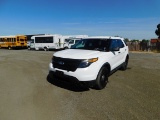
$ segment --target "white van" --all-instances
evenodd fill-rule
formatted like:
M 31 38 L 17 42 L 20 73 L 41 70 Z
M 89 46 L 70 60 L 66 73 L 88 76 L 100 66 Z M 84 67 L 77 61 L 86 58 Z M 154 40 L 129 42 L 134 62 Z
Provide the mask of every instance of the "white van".
M 63 48 L 61 44 L 63 43 L 63 40 L 61 39 L 62 37 L 62 35 L 56 34 L 52 35 L 46 35 L 32 36 L 31 39 L 32 40 L 30 45 L 30 49 L 40 50 L 44 50 L 46 51 L 52 49 L 58 49 Z

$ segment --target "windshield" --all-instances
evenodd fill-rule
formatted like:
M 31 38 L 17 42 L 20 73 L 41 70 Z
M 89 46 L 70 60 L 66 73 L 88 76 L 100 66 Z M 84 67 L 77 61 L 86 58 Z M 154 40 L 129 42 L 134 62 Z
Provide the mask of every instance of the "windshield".
M 69 43 L 70 44 L 74 44 L 74 40 L 70 40 Z
M 69 44 L 74 44 L 78 42 L 78 41 L 82 39 L 70 39 Z
M 65 39 L 65 43 L 66 41 L 67 43 L 72 39 Z
M 106 51 L 108 51 L 109 46 L 108 48 L 109 44 L 109 40 L 105 39 L 83 39 L 79 41 L 75 44 L 71 46 L 71 49 L 78 49 L 91 50 Z
M 34 39 L 31 39 L 30 43 L 34 43 Z

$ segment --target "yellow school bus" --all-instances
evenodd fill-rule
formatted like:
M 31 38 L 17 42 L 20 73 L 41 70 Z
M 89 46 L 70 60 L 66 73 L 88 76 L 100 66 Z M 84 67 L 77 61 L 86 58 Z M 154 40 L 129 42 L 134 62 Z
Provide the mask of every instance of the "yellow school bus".
M 10 49 L 19 48 L 27 48 L 27 37 L 23 35 L 17 35 L 15 36 L 0 36 L 0 48 L 6 48 Z

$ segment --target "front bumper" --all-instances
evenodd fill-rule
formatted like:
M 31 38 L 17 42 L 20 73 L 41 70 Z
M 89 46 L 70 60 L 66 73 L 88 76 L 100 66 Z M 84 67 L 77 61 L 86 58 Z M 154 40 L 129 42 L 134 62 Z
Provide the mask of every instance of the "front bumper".
M 96 80 L 97 76 L 97 69 L 93 68 L 92 66 L 85 68 L 77 68 L 76 71 L 72 72 L 73 71 L 68 71 L 55 68 L 54 68 L 52 63 L 50 63 L 49 66 L 49 71 L 52 71 L 54 75 L 56 75 L 60 77 L 64 77 L 68 76 L 67 77 L 75 80 L 76 81 L 83 82 L 92 81 Z
M 63 76 L 61 75 L 56 74 L 56 72 L 50 71 L 49 70 L 49 74 L 48 74 L 51 79 L 57 78 L 58 79 L 62 81 L 71 83 L 76 84 L 80 84 L 87 85 L 89 87 L 94 87 L 95 85 L 95 80 L 87 81 L 80 81 L 76 78 L 72 76 L 64 75 Z

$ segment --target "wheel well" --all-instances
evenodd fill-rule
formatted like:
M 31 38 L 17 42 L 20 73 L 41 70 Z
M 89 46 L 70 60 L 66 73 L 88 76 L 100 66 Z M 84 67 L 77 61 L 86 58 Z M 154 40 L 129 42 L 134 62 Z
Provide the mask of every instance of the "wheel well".
M 129 59 L 129 55 L 127 53 L 126 59 L 128 60 Z
M 111 69 L 111 68 L 109 63 L 105 63 L 102 67 L 106 67 L 110 73 Z

